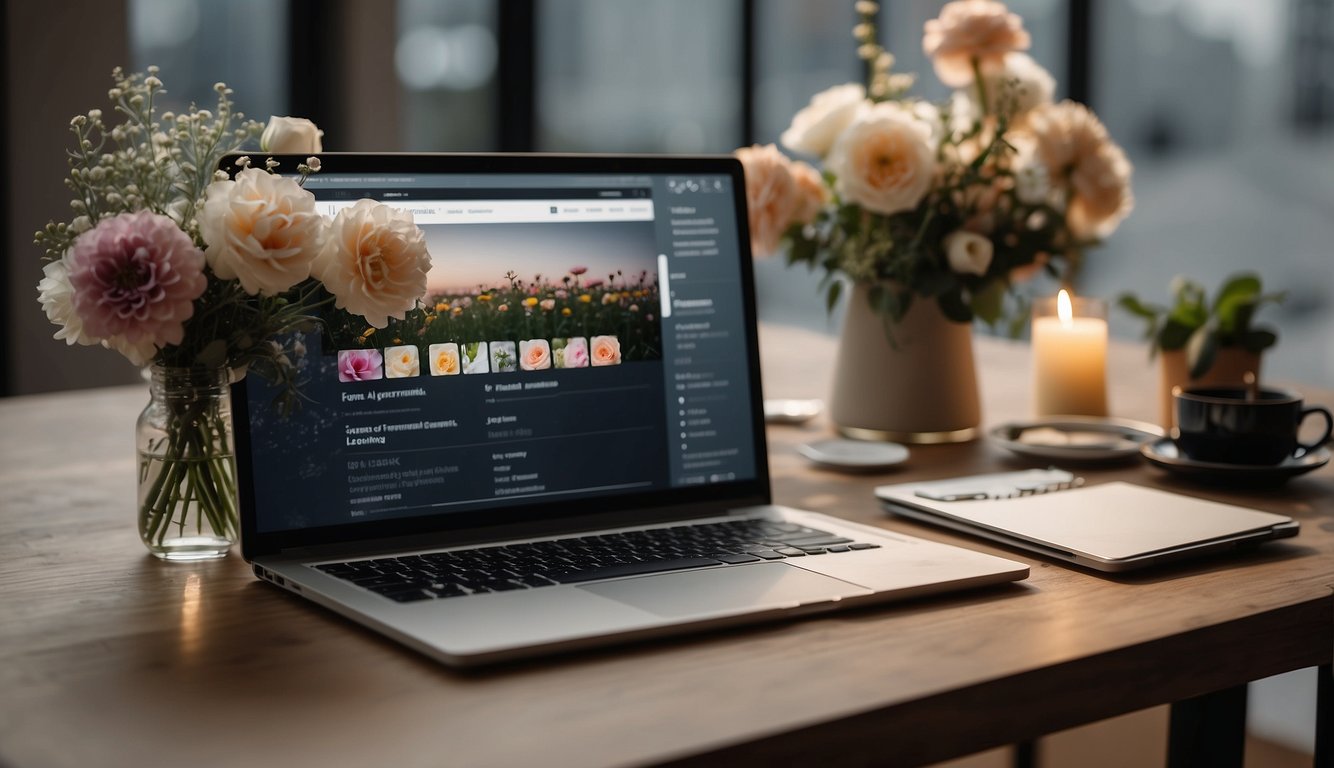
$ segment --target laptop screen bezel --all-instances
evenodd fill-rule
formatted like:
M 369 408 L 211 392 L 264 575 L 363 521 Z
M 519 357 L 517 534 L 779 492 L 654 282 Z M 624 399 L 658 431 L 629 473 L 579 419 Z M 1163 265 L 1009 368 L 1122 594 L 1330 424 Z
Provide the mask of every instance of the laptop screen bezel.
M 258 525 L 248 425 L 248 390 L 243 380 L 231 387 L 236 455 L 242 553 L 245 559 L 324 549 L 347 551 L 350 545 L 372 551 L 384 542 L 420 539 L 435 546 L 505 537 L 507 530 L 560 530 L 567 521 L 571 530 L 628 525 L 654 519 L 716 516 L 741 507 L 769 504 L 771 495 L 763 415 L 754 280 L 742 165 L 732 156 L 553 155 L 549 154 L 404 154 L 320 153 L 321 174 L 541 174 L 726 175 L 731 179 L 736 224 L 747 361 L 755 475 L 749 479 L 590 499 L 526 504 L 512 507 L 409 517 L 292 530 L 262 531 Z M 273 155 L 280 170 L 296 168 L 306 155 Z M 234 155 L 223 158 L 219 168 L 230 173 L 236 170 Z M 264 153 L 249 153 L 253 160 L 269 157 Z

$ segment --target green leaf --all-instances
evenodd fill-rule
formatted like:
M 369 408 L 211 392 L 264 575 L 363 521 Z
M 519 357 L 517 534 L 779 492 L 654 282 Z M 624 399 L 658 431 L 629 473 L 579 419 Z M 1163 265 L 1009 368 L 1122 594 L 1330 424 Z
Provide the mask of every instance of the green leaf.
M 841 280 L 834 280 L 829 283 L 826 294 L 826 307 L 827 313 L 832 314 L 841 294 L 843 284 Z
M 1237 344 L 1248 351 L 1258 353 L 1276 344 L 1278 339 L 1274 332 L 1263 329 L 1255 329 L 1242 334 L 1237 339 Z
M 1003 313 L 1003 305 L 1005 293 L 1005 288 L 1003 282 L 999 280 L 993 280 L 985 289 L 973 295 L 971 302 L 972 312 L 990 326 L 994 326 L 1000 319 Z
M 1252 273 L 1241 273 L 1229 277 L 1221 287 L 1213 305 L 1213 314 L 1223 316 L 1227 314 L 1225 308 L 1241 303 L 1253 303 L 1261 290 L 1261 282 L 1258 276 Z
M 1212 365 L 1216 356 L 1218 348 L 1218 337 L 1210 326 L 1203 326 L 1195 331 L 1191 336 L 1186 346 L 1186 355 L 1190 379 L 1197 379 L 1204 375 Z
M 1131 294 L 1122 294 L 1117 300 L 1117 306 L 1124 310 L 1141 318 L 1152 321 L 1165 312 L 1164 309 L 1143 303 L 1135 296 Z
M 1164 350 L 1174 350 L 1184 348 L 1196 330 L 1197 326 L 1184 324 L 1176 320 L 1169 318 L 1158 333 L 1157 338 L 1157 346 Z

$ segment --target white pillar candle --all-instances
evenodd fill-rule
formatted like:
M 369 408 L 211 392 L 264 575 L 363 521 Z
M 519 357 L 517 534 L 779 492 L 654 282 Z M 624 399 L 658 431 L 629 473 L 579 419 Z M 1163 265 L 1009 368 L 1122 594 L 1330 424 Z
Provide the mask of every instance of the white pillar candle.
M 1034 357 L 1034 402 L 1037 415 L 1072 415 L 1107 416 L 1106 367 L 1108 332 L 1105 301 L 1081 298 L 1073 303 L 1065 290 L 1061 290 L 1057 301 L 1035 302 L 1032 326 L 1032 338 Z

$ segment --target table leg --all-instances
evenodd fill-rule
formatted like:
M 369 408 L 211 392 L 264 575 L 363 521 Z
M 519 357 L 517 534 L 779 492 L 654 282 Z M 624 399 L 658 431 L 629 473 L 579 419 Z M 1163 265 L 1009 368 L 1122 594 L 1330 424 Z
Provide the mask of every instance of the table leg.
M 1318 666 L 1315 751 L 1314 764 L 1315 768 L 1334 768 L 1334 665 Z
M 1167 766 L 1171 768 L 1242 768 L 1244 757 L 1247 687 L 1242 685 L 1177 702 L 1171 705 Z
M 1037 757 L 1037 744 L 1036 740 L 1027 740 L 1015 743 L 1012 747 L 1012 755 L 1011 768 L 1037 768 L 1038 764 Z

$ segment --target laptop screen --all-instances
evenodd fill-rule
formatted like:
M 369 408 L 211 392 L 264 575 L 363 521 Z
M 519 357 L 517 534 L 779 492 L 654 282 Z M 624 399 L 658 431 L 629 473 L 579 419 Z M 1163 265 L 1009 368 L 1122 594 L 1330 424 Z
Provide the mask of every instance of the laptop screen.
M 305 185 L 326 217 L 366 197 L 411 211 L 425 238 L 433 262 L 417 309 L 379 329 L 343 310 L 329 309 L 320 328 L 291 339 L 303 401 L 288 415 L 272 404 L 280 390 L 254 374 L 238 386 L 237 431 L 246 527 L 254 535 L 278 534 L 288 545 L 310 541 L 301 532 L 339 532 L 329 540 L 363 537 L 376 524 L 393 533 L 468 527 L 732 497 L 768 500 L 759 412 L 753 305 L 739 168 L 729 160 L 566 158 L 463 158 L 332 155 Z

